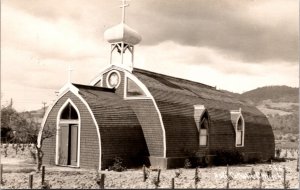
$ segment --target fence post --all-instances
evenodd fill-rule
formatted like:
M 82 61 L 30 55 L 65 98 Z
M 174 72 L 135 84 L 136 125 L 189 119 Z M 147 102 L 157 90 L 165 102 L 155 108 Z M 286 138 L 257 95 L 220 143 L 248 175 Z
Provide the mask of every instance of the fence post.
M 227 173 L 226 171 L 227 179 L 227 184 L 226 188 L 229 189 L 229 168 L 227 163 Z
M 262 169 L 260 169 L 259 180 L 259 189 L 262 189 L 262 181 L 263 183 L 262 176 Z
M 0 164 L 0 184 L 3 184 L 3 175 L 2 177 L 3 173 L 3 164 Z
M 45 166 L 42 166 L 41 180 L 41 185 L 45 184 L 44 183 L 45 177 Z
M 172 178 L 171 181 L 171 189 L 175 189 L 175 185 L 174 178 Z
M 101 174 L 100 185 L 100 189 L 104 189 L 105 183 L 105 174 Z
M 160 182 L 160 178 L 161 168 L 160 170 L 159 168 L 158 173 L 157 181 Z
M 32 189 L 33 187 L 33 175 L 31 173 L 29 176 L 29 188 Z
M 299 155 L 297 153 L 297 164 L 296 171 L 299 172 Z
M 143 167 L 143 181 L 145 182 L 147 178 L 146 175 L 146 169 L 144 164 Z
M 284 165 L 283 172 L 283 188 L 286 189 L 287 189 L 286 184 L 286 169 Z

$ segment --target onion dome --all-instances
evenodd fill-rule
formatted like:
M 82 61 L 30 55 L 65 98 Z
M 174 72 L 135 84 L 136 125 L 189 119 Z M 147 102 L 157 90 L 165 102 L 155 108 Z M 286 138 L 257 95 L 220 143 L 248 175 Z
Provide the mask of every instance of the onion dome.
M 130 27 L 124 23 L 121 23 L 108 29 L 104 32 L 104 38 L 110 43 L 116 43 L 123 42 L 127 44 L 134 45 L 138 44 L 141 40 L 142 38 L 140 34 Z

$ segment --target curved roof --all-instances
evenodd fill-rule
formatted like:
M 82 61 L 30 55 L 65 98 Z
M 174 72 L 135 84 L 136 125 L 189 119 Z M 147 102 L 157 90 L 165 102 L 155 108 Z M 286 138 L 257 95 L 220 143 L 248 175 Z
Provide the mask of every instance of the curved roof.
M 217 120 L 222 120 L 231 121 L 230 110 L 236 110 L 242 107 L 242 113 L 246 122 L 258 123 L 265 125 L 269 125 L 268 121 L 264 114 L 255 107 L 240 99 L 228 93 L 217 90 L 213 87 L 203 84 L 187 80 L 164 75 L 135 68 L 133 71 L 134 75 L 145 84 L 153 96 L 162 115 L 164 121 L 164 116 L 175 115 L 181 115 L 187 117 L 192 117 L 193 113 L 194 105 L 204 105 L 212 119 Z M 167 121 L 163 122 L 167 124 Z
M 79 89 L 79 93 L 86 101 L 92 110 L 96 120 L 99 126 L 103 127 L 122 126 L 141 126 L 135 114 L 129 105 L 119 95 L 115 94 L 113 89 L 99 87 L 82 85 L 76 84 L 72 84 Z
M 122 42 L 129 44 L 134 45 L 138 44 L 141 40 L 142 39 L 141 35 L 137 33 L 134 29 L 131 28 L 127 25 L 123 23 L 121 23 L 108 29 L 104 32 L 104 37 L 109 43 L 113 43 Z

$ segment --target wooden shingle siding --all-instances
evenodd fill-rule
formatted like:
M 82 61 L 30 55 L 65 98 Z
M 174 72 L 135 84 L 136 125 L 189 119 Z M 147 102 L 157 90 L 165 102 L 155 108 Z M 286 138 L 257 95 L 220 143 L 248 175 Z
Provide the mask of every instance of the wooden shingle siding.
M 148 99 L 144 99 L 146 100 L 126 100 L 136 115 L 142 128 L 145 139 L 149 152 L 150 156 L 155 156 L 162 157 L 163 155 L 163 133 L 158 114 L 153 104 L 152 100 Z
M 134 112 L 142 128 L 145 139 L 149 152 L 150 156 L 155 156 L 162 157 L 164 152 L 163 143 L 163 133 L 161 125 L 158 114 L 152 101 L 152 100 L 148 99 L 142 100 L 134 99 L 136 100 L 125 100 Z M 122 99 L 124 96 L 124 81 L 125 75 L 123 71 L 117 71 L 120 73 L 121 77 L 121 82 L 117 89 L 116 90 L 116 94 L 120 96 Z M 103 78 L 105 82 L 108 74 L 111 70 L 103 74 Z M 114 119 L 114 114 L 112 114 L 111 122 L 118 122 L 118 121 Z M 131 120 L 127 116 L 127 120 L 124 120 L 124 122 L 127 122 Z M 107 82 L 103 83 L 103 87 L 108 87 L 106 83 Z
M 50 125 L 56 128 L 56 122 L 58 111 L 65 102 L 69 98 L 73 101 L 77 108 L 79 109 L 81 118 L 81 129 L 80 134 L 81 132 L 80 147 L 80 167 L 89 168 L 94 168 L 99 166 L 99 141 L 98 136 L 96 131 L 96 127 L 93 122 L 92 118 L 86 107 L 77 96 L 75 96 L 72 92 L 68 92 L 63 96 L 59 99 L 50 112 L 46 121 L 45 126 Z M 45 154 L 44 159 L 44 163 L 51 164 L 55 164 L 55 157 L 56 135 L 50 139 L 45 140 L 42 148 Z
M 100 130 L 102 157 L 102 169 L 107 168 L 113 164 L 114 158 L 119 157 L 123 159 L 124 163 L 129 166 L 132 165 L 138 165 L 142 161 L 144 157 L 149 156 L 147 146 L 144 137 L 143 132 L 137 117 L 130 105 L 114 92 L 104 91 L 97 87 L 79 86 L 74 85 L 79 88 L 80 95 L 86 100 L 92 111 L 98 124 Z
M 266 159 L 274 156 L 275 147 L 273 131 L 266 117 L 257 108 L 238 98 L 209 86 L 186 80 L 163 75 L 139 69 L 134 69 L 133 74 L 146 85 L 156 101 L 162 117 L 166 131 L 167 149 L 167 157 L 185 156 L 187 152 L 193 152 L 196 150 L 200 155 L 208 150 L 212 152 L 216 150 L 237 150 L 243 153 L 248 153 L 259 152 Z M 208 147 L 199 147 L 198 133 L 193 116 L 194 112 L 194 105 L 204 105 L 208 112 L 210 120 L 209 135 Z M 231 121 L 230 110 L 236 110 L 241 108 L 245 123 L 245 142 L 244 147 L 235 147 L 235 131 Z

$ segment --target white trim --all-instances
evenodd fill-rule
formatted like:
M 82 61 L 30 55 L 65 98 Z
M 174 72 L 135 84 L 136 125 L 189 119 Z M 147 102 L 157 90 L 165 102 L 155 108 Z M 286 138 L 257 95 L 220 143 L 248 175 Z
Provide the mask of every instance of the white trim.
M 162 129 L 163 133 L 163 137 L 164 149 L 164 154 L 163 158 L 166 158 L 166 134 L 165 129 L 162 118 L 161 114 L 157 105 L 153 97 L 151 98 L 154 104 L 156 110 L 158 114 Z
M 95 84 L 99 83 L 100 80 L 100 87 L 103 87 L 103 76 L 97 81 L 99 82 L 95 83 L 94 87 L 95 86 L 97 85 Z
M 78 141 L 77 148 L 78 146 L 77 155 L 77 167 L 80 167 L 80 146 L 81 128 L 81 118 L 79 110 L 72 100 L 69 97 L 65 102 L 60 108 L 57 114 L 56 125 L 56 149 L 55 164 L 58 165 L 59 165 L 59 142 L 60 128 L 60 124 L 64 123 L 73 124 L 78 124 Z M 78 115 L 78 119 L 77 123 L 76 121 L 69 120 L 69 122 L 63 121 L 60 120 L 62 112 L 66 107 L 69 103 L 73 106 L 76 111 Z
M 132 71 L 132 67 L 130 71 L 129 69 L 121 65 L 111 64 L 113 65 L 110 65 L 103 69 L 103 71 L 101 72 L 92 80 L 91 81 L 89 84 L 89 85 L 93 86 L 104 76 L 102 75 L 110 71 L 111 70 L 115 69 L 116 70 L 123 71 L 124 73 L 127 72 L 131 73 Z
M 203 105 L 194 105 L 194 121 L 195 121 L 198 132 L 200 132 L 200 121 L 202 117 L 206 110 L 205 106 Z
M 99 145 L 99 170 L 101 170 L 101 166 L 102 160 L 101 156 L 102 152 L 101 143 L 101 138 L 98 124 L 91 109 L 86 101 L 79 95 L 78 90 L 74 85 L 70 84 L 68 84 L 69 88 L 69 90 L 66 90 L 60 93 L 59 94 L 57 99 L 55 100 L 51 106 L 49 106 L 44 116 L 43 121 L 41 125 L 41 128 L 39 132 L 37 141 L 38 145 L 36 146 L 40 147 L 41 139 L 42 134 L 44 126 L 50 112 L 54 106 L 60 99 L 60 98 L 68 92 L 70 91 L 71 92 L 79 98 L 84 104 L 88 110 L 96 127 L 98 137 Z
M 232 110 L 231 109 L 230 114 L 238 114 L 238 116 L 236 120 L 233 122 L 232 120 L 233 127 L 234 125 L 235 135 L 235 147 L 244 147 L 245 131 L 245 122 L 243 116 L 241 112 L 241 108 L 238 110 Z M 242 144 L 240 145 L 237 144 L 237 127 L 239 119 L 242 119 Z
M 124 84 L 124 99 L 126 100 L 143 99 L 151 99 L 151 94 L 148 90 L 148 89 L 145 88 L 145 84 L 144 86 L 143 83 L 132 74 L 130 73 L 129 75 L 126 71 L 125 73 Z M 132 96 L 128 97 L 127 95 L 128 83 L 127 85 L 128 78 L 130 79 L 142 90 L 145 95 L 137 96 Z
M 96 127 L 98 137 L 99 143 L 99 169 L 100 171 L 102 167 L 101 162 L 102 164 L 102 156 L 101 156 L 102 154 L 101 139 L 100 133 L 99 126 L 91 109 L 87 102 L 82 98 L 83 97 L 78 95 L 77 97 L 84 103 L 88 110 Z
M 110 88 L 118 88 L 120 84 L 122 79 L 120 74 L 119 71 L 118 71 L 114 69 L 114 70 L 109 71 L 106 78 L 106 85 Z M 110 75 L 114 74 L 112 73 L 116 73 L 118 76 L 118 82 L 116 86 L 112 87 L 109 82 Z
M 125 75 L 125 79 L 126 77 L 126 76 L 133 80 L 144 92 L 146 94 L 147 98 L 139 98 L 142 99 L 151 99 L 153 103 L 159 117 L 159 119 L 161 126 L 163 134 L 163 148 L 164 146 L 163 158 L 166 158 L 166 134 L 164 125 L 161 114 L 157 105 L 154 98 L 146 86 L 135 76 L 131 73 L 124 71 Z M 128 99 L 132 99 L 130 98 L 125 98 Z M 138 98 L 133 98 L 136 99 Z
M 50 112 L 54 106 L 59 100 L 62 96 L 63 96 L 68 92 L 70 91 L 76 95 L 80 95 L 78 93 L 79 89 L 75 87 L 75 86 L 70 83 L 66 83 L 59 91 L 58 97 L 57 98 L 47 109 L 45 113 L 42 121 L 40 130 L 38 135 L 37 142 L 37 146 L 40 147 L 41 140 L 42 134 L 43 129 L 46 121 Z
M 245 129 L 245 124 L 244 119 L 242 115 L 241 113 L 237 120 L 235 127 L 236 136 L 236 140 L 235 143 L 236 147 L 244 147 L 244 143 Z M 240 145 L 237 144 L 237 133 L 238 129 L 237 131 L 238 122 L 241 118 L 242 122 L 242 144 Z
M 166 158 L 166 134 L 164 125 L 161 114 L 157 105 L 154 99 L 154 98 L 148 89 L 137 77 L 132 74 L 132 68 L 129 70 L 120 65 L 111 65 L 106 68 L 96 77 L 90 82 L 90 85 L 94 86 L 100 79 L 103 75 L 105 73 L 113 69 L 121 71 L 125 73 L 125 79 L 127 75 L 131 79 L 138 84 L 148 97 L 146 98 L 139 98 L 141 99 L 151 99 L 157 112 L 161 126 L 163 134 L 163 146 L 164 148 L 163 157 Z M 128 101 L 131 98 L 127 98 Z M 134 98 L 137 99 L 139 99 L 138 98 Z
M 59 123 L 61 124 L 70 123 L 75 124 L 79 124 L 79 121 L 74 119 L 69 119 L 71 120 L 65 119 L 60 119 Z

